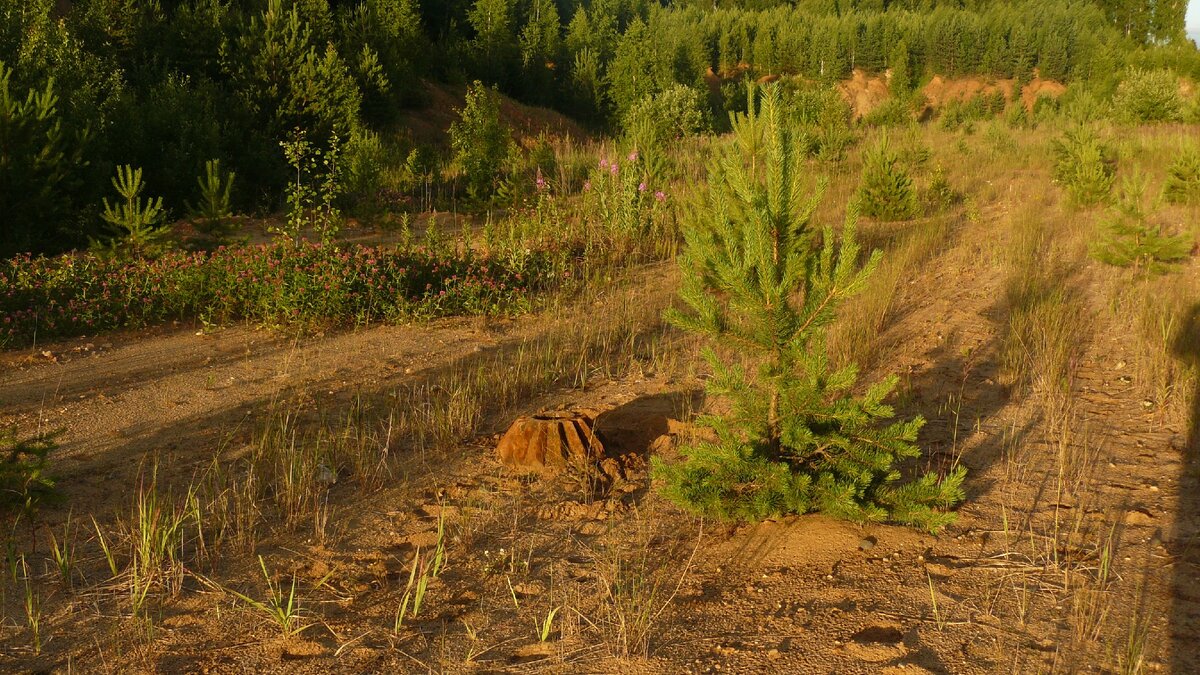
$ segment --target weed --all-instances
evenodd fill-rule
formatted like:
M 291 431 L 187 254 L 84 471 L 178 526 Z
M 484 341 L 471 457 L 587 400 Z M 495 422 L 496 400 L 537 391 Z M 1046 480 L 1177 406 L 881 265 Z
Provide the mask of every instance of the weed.
M 284 637 L 291 637 L 307 629 L 311 624 L 301 626 L 301 608 L 296 593 L 297 578 L 295 574 L 292 575 L 290 586 L 285 594 L 283 582 L 275 582 L 266 568 L 264 558 L 260 555 L 258 559 L 268 590 L 268 597 L 265 602 L 257 600 L 239 592 L 232 590 L 230 592 L 266 616 L 280 628 Z

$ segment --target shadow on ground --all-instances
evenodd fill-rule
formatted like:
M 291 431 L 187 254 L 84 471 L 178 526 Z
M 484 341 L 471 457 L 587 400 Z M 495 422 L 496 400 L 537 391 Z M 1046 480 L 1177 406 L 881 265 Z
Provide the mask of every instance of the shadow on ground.
M 1174 531 L 1171 535 L 1168 549 L 1172 554 L 1174 565 L 1170 619 L 1171 673 L 1193 673 L 1200 667 L 1200 643 L 1196 639 L 1200 629 L 1200 474 L 1197 470 L 1197 461 L 1200 457 L 1200 384 L 1190 394 L 1189 424 L 1183 449 L 1182 468 L 1178 483 L 1179 499 Z M 1176 355 L 1195 372 L 1200 371 L 1200 303 L 1190 309 L 1173 344 Z

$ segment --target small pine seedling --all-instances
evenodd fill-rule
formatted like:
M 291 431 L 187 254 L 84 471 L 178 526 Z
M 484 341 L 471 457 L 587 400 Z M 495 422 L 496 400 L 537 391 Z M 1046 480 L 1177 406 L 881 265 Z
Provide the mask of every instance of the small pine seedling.
M 1163 187 L 1163 199 L 1167 202 L 1173 204 L 1200 204 L 1200 149 L 1192 148 L 1181 153 L 1168 169 L 1166 180 Z
M 864 157 L 864 166 L 858 196 L 860 211 L 863 215 L 885 221 L 898 221 L 911 219 L 918 214 L 918 200 L 912 179 L 901 165 L 897 154 L 890 149 L 888 138 L 885 134 L 877 144 L 868 150 Z
M 1119 196 L 1112 210 L 1112 215 L 1102 226 L 1102 233 L 1090 246 L 1091 255 L 1102 262 L 1115 266 L 1130 267 L 1151 274 L 1159 274 L 1170 270 L 1172 265 L 1187 259 L 1193 244 L 1191 238 L 1186 235 L 1170 235 L 1165 233 L 1160 225 L 1151 221 L 1144 204 L 1146 188 L 1146 178 L 1136 174 L 1123 181 Z

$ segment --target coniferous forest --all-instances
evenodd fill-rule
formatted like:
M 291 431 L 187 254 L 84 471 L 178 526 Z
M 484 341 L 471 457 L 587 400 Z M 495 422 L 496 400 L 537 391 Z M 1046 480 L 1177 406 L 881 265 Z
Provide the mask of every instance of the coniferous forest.
M 841 2 L 656 3 L 616 0 L 590 3 L 496 0 L 420 4 L 414 0 L 314 1 L 9 1 L 0 8 L 4 141 L 0 203 L 9 217 L 0 239 L 0 252 L 59 252 L 108 236 L 97 209 L 118 166 L 142 167 L 148 188 L 163 198 L 167 215 L 180 217 L 210 159 L 239 174 L 230 199 L 239 212 L 267 213 L 282 208 L 289 167 L 279 144 L 298 131 L 323 148 L 336 136 L 346 161 L 362 160 L 382 141 L 397 153 L 417 149 L 391 147 L 401 111 L 428 103 L 424 82 L 468 83 L 476 79 L 520 101 L 561 111 L 597 130 L 621 131 L 638 105 L 677 86 L 689 87 L 700 100 L 701 113 L 721 129 L 728 111 L 745 104 L 738 79 L 793 74 L 812 82 L 834 83 L 857 69 L 873 74 L 902 69 L 912 87 L 927 75 L 980 75 L 1029 81 L 1032 74 L 1110 94 L 1127 67 L 1165 67 L 1196 78 L 1200 63 L 1183 34 L 1183 2 Z
M 1200 672 L 1200 145 L 1200 55 L 1180 0 L 0 0 L 0 670 L 18 672 L 628 672 L 935 673 Z

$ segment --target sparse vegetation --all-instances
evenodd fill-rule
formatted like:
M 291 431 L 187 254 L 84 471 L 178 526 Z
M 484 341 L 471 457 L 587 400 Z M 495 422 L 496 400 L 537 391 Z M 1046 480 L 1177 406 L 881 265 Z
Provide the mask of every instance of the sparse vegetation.
M 1182 37 L 1182 4 L 1048 1 L 661 4 L 492 0 L 439 4 L 400 0 L 182 0 L 162 3 L 0 0 L 0 504 L 3 508 L 0 653 L 7 670 L 459 672 L 771 671 L 1190 672 L 1197 670 L 1195 510 L 1200 313 L 1195 240 L 1200 53 Z M 525 474 L 519 456 L 492 457 L 515 416 L 583 420 L 594 435 L 561 473 Z

